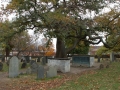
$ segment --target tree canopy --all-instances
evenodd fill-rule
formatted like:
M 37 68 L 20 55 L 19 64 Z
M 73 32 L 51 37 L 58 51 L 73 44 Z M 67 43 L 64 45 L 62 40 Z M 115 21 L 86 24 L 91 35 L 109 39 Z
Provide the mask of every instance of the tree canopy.
M 10 51 L 15 50 L 19 52 L 20 53 L 22 51 L 28 50 L 28 48 L 29 48 L 32 43 L 33 45 L 33 41 L 32 36 L 31 38 L 27 31 L 19 32 L 19 29 L 15 28 L 14 27 L 14 23 L 13 25 L 12 21 L 5 20 L 7 21 L 1 21 L 0 24 L 0 28 L 1 26 L 0 30 L 1 34 L 0 32 L 0 43 L 1 41 L 0 46 L 1 50 L 2 48 L 3 53 L 6 53 L 6 56 L 9 56 Z
M 113 8 L 113 10 L 112 8 L 110 12 L 109 10 L 109 12 L 99 16 L 95 18 L 96 22 L 101 26 L 102 33 L 103 31 L 105 33 L 105 37 L 104 37 L 107 44 L 109 48 L 110 49 L 114 51 L 120 50 L 119 48 L 120 42 L 120 12 L 118 8 L 116 9 L 117 8 Z
M 97 24 L 94 19 L 86 16 L 87 15 L 94 11 L 94 13 L 98 13 L 105 5 L 106 7 L 106 2 L 109 3 L 109 1 L 103 0 L 18 0 L 12 0 L 5 10 L 6 12 L 7 10 L 6 14 L 8 14 L 12 12 L 16 13 L 16 18 L 14 21 L 14 22 L 16 26 L 14 27 L 18 27 L 20 32 L 28 29 L 32 29 L 35 30 L 35 33 L 40 32 L 44 34 L 45 36 L 50 38 L 55 37 L 57 38 L 57 48 L 56 57 L 60 58 L 64 58 L 66 57 L 66 53 L 71 51 L 73 49 L 82 41 L 87 42 L 93 44 L 99 44 L 101 41 L 107 48 L 107 44 L 103 41 L 103 37 L 99 36 L 98 32 L 103 30 L 102 28 L 107 31 L 106 27 L 100 26 L 102 25 L 97 22 Z M 72 45 L 66 49 L 65 44 L 66 46 L 66 40 L 72 39 L 70 38 L 74 38 L 73 42 L 71 42 Z M 109 0 L 111 1 L 113 0 Z

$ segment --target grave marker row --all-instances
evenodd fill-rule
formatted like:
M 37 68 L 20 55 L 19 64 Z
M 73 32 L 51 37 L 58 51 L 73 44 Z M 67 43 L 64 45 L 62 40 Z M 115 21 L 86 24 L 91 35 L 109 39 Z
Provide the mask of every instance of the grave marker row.
M 19 61 L 17 57 L 15 56 L 14 56 L 10 59 L 9 66 L 9 77 L 12 78 L 17 77 L 19 74 Z M 39 65 L 35 62 L 33 62 L 31 66 L 31 67 L 28 68 L 26 72 L 27 73 L 29 74 L 33 73 L 37 73 L 37 78 L 40 79 L 44 78 L 45 76 L 45 71 L 44 66 L 40 65 Z M 57 68 L 56 67 L 50 66 L 48 71 L 46 73 L 46 77 L 48 77 L 48 78 L 57 76 Z

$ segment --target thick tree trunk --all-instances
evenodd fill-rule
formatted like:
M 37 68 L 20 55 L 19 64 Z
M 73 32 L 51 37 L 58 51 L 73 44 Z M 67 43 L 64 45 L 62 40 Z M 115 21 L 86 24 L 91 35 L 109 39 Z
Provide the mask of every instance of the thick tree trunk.
M 57 38 L 56 50 L 56 54 L 55 58 L 67 58 L 67 55 L 64 42 L 61 38 Z

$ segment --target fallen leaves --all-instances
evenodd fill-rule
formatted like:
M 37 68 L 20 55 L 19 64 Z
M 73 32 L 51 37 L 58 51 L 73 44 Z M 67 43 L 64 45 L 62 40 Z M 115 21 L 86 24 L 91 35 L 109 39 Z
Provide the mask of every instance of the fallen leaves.
M 0 90 L 49 90 L 49 89 L 58 87 L 64 83 L 66 83 L 66 82 L 75 78 L 75 76 L 66 74 L 61 74 L 60 77 L 62 78 L 57 77 L 52 79 L 46 80 L 38 80 L 34 79 L 37 77 L 35 75 L 33 79 L 33 75 L 31 79 L 31 76 L 25 77 L 26 76 L 19 77 L 21 78 L 16 78 L 12 80 L 10 81 L 12 82 L 5 82 L 3 86 L 0 87 Z
M 79 84 L 77 81 L 77 80 L 80 76 L 84 74 L 85 75 L 89 74 L 93 74 L 97 72 L 90 70 L 92 71 L 85 71 L 79 74 L 65 73 L 66 74 L 60 73 L 59 73 L 57 77 L 48 79 L 44 78 L 46 79 L 36 80 L 36 75 L 27 75 L 27 76 L 25 75 L 21 76 L 18 78 L 10 79 L 9 82 L 7 82 L 1 83 L 0 81 L 1 87 L 0 85 L 0 90 L 49 90 L 53 88 L 56 88 L 62 85 L 67 83 L 67 81 L 72 81 L 76 83 L 74 84 Z M 86 86 L 87 84 L 85 83 L 84 85 Z

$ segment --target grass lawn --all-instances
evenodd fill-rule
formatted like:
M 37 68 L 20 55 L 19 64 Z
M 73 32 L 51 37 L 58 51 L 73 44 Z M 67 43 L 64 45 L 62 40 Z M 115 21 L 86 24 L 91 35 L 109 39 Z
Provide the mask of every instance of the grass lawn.
M 89 74 L 87 73 L 81 76 L 76 80 L 72 81 L 69 81 L 63 85 L 61 85 L 61 86 L 51 90 L 120 90 L 120 62 L 114 62 L 110 64 L 110 68 L 106 68 L 101 70 L 93 71 L 90 73 Z

